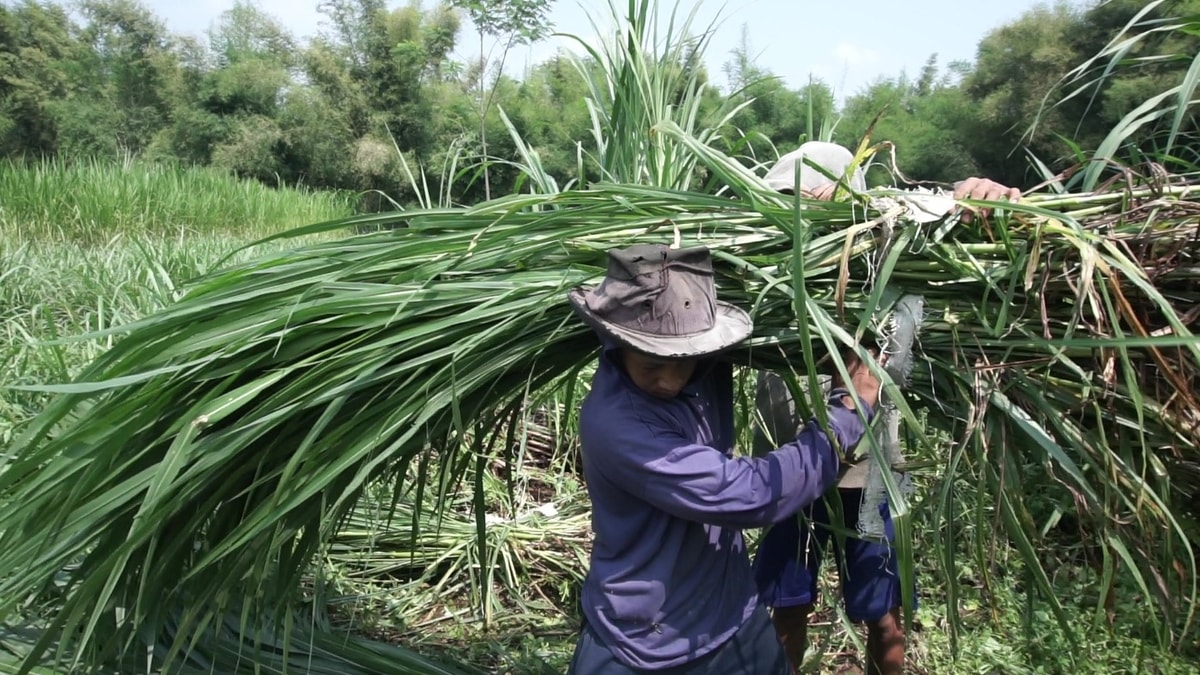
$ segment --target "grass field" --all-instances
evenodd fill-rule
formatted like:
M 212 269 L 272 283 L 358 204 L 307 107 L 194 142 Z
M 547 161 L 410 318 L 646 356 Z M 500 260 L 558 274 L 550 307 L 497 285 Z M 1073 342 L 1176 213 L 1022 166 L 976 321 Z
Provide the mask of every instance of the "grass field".
M 352 212 L 348 197 L 269 188 L 212 170 L 137 164 L 117 166 L 91 162 L 71 164 L 47 162 L 31 165 L 0 161 L 0 335 L 0 387 L 64 381 L 116 338 L 111 335 L 95 338 L 79 337 L 139 318 L 172 301 L 182 285 L 206 272 L 227 256 L 244 257 L 254 252 L 239 250 L 254 241 L 302 225 L 348 216 Z M 0 441 L 7 440 L 14 426 L 38 410 L 40 396 L 7 390 L 0 394 Z
M 121 336 L 114 329 L 172 302 L 187 283 L 226 259 L 255 255 L 248 243 L 292 227 L 349 215 L 347 200 L 334 196 L 265 188 L 214 172 L 138 165 L 125 166 L 40 164 L 32 167 L 0 164 L 0 363 L 0 452 L 47 398 L 21 386 L 64 382 Z M 490 509 L 502 517 L 488 533 L 497 556 L 489 588 L 480 588 L 470 503 L 453 502 L 424 512 L 432 520 L 418 560 L 405 517 L 386 518 L 393 497 L 381 485 L 357 510 L 362 517 L 314 567 L 314 575 L 330 582 L 318 595 L 342 628 L 503 673 L 560 673 L 566 671 L 578 624 L 576 588 L 586 562 L 588 529 L 586 493 L 570 470 L 571 447 L 533 454 L 526 466 L 506 469 L 522 477 L 511 496 L 503 480 L 489 474 Z M 914 617 L 911 671 L 931 673 L 1196 673 L 1195 646 L 1175 655 L 1157 643 L 1138 615 L 1137 589 L 1119 585 L 1112 599 L 1088 596 L 1098 565 L 1065 524 L 1053 550 L 1043 550 L 1057 592 L 1091 640 L 1072 644 L 1051 615 L 1024 602 L 1026 581 L 1017 556 L 972 518 L 964 518 L 954 546 L 993 546 L 989 569 L 960 568 L 953 579 L 934 577 L 931 564 L 922 568 L 920 606 Z M 827 576 L 823 610 L 817 619 L 811 672 L 857 672 L 858 638 L 834 604 L 834 576 Z M 914 513 L 917 550 L 933 559 L 941 543 L 919 493 Z M 989 513 L 970 483 L 954 485 L 963 513 Z M 966 629 L 952 644 L 947 617 L 956 613 Z M 946 584 L 957 585 L 961 601 L 954 609 L 945 606 Z M 477 607 L 487 601 L 489 624 L 484 630 Z M 548 502 L 556 506 L 550 514 L 533 512 Z
M 129 162 L 121 167 L 96 161 L 65 162 L 58 159 L 29 164 L 0 160 L 0 227 L 6 247 L 26 243 L 106 246 L 116 236 L 151 237 L 165 241 L 209 235 L 248 241 L 303 224 L 320 222 L 350 215 L 350 196 L 285 189 L 274 189 L 257 182 L 240 180 L 218 169 Z M 201 243 L 195 255 L 211 252 L 211 246 Z

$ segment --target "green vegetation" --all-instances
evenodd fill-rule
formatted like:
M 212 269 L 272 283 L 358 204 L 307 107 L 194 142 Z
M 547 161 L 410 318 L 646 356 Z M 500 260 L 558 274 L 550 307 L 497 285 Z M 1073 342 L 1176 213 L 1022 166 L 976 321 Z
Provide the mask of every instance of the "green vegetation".
M 545 38 L 547 2 L 539 0 L 389 4 L 381 0 L 334 0 L 318 3 L 329 30 L 301 41 L 253 3 L 239 3 L 220 17 L 203 40 L 174 35 L 137 0 L 84 0 L 77 15 L 48 0 L 0 1 L 0 157 L 122 160 L 125 156 L 211 166 L 268 183 L 363 192 L 369 209 L 418 201 L 403 164 L 429 175 L 429 191 L 468 204 L 518 190 L 523 142 L 560 186 L 580 177 L 580 153 L 609 153 L 592 134 L 585 87 L 569 54 L 557 55 L 515 76 L 498 70 L 510 46 Z M 973 173 L 1028 188 L 1045 180 L 1039 161 L 1052 174 L 1070 169 L 1099 149 L 1119 125 L 1126 130 L 1104 154 L 1109 160 L 1162 151 L 1164 165 L 1179 173 L 1196 160 L 1194 108 L 1197 0 L 1080 0 L 1038 7 L 983 39 L 974 62 L 941 64 L 934 53 L 920 73 L 899 73 L 858 91 L 835 92 L 822 80 L 788 86 L 752 58 L 751 34 L 724 60 L 729 91 L 713 86 L 705 66 L 704 25 L 680 30 L 688 17 L 677 16 L 675 47 L 658 55 L 674 62 L 662 75 L 679 83 L 663 96 L 689 95 L 696 128 L 720 128 L 727 153 L 765 162 L 806 138 L 827 137 L 853 148 L 872 127 L 872 139 L 896 144 L 901 172 L 912 179 L 949 182 Z M 605 53 L 591 53 L 583 68 L 608 70 Z M 475 18 L 476 34 L 462 35 L 467 16 Z M 723 127 L 722 112 L 747 104 Z M 889 182 L 894 176 L 878 169 L 871 179 Z M 457 63 L 455 51 L 472 55 Z
M 956 441 L 949 466 L 977 483 L 974 512 L 944 483 L 934 503 L 934 527 L 945 559 L 924 563 L 957 572 L 965 522 L 990 543 L 998 530 L 1010 538 L 1030 606 L 1075 631 L 1039 552 L 1041 523 L 1029 520 L 1044 493 L 1032 490 L 1039 468 L 1056 472 L 1082 503 L 1057 503 L 1106 542 L 1096 609 L 1118 573 L 1141 590 L 1142 628 L 1166 645 L 1173 630 L 1189 631 L 1191 582 L 1146 576 L 1172 554 L 1190 565 L 1186 534 L 1174 520 L 1166 485 L 1143 481 L 1140 466 L 1160 461 L 1181 485 L 1195 457 L 1155 451 L 1186 428 L 1179 415 L 1188 390 L 1154 390 L 1136 378 L 1155 348 L 1188 345 L 1172 362 L 1189 374 L 1198 361 L 1194 343 L 1167 337 L 1116 341 L 1085 328 L 1102 321 L 1128 332 L 1149 318 L 1108 303 L 1114 274 L 1129 280 L 1125 295 L 1189 336 L 1169 298 L 1138 282 L 1142 274 L 1112 242 L 1142 231 L 1140 222 L 1116 231 L 1075 223 L 1070 215 L 1083 209 L 1120 213 L 1124 198 L 1037 200 L 1001 226 L 1010 241 L 985 244 L 985 222 L 935 230 L 897 223 L 892 244 L 875 235 L 886 223 L 852 229 L 850 258 L 843 251 L 855 210 L 847 203 L 816 205 L 798 214 L 729 159 L 697 147 L 698 158 L 733 187 L 738 200 L 633 185 L 505 199 L 468 209 L 400 213 L 344 222 L 404 222 L 406 227 L 267 255 L 207 276 L 171 305 L 119 329 L 123 337 L 83 369 L 12 444 L 0 485 L 9 506 L 0 540 L 0 598 L 25 598 L 71 568 L 43 610 L 84 639 L 71 646 L 86 664 L 110 663 L 144 651 L 143 635 L 157 636 L 163 648 L 233 622 L 244 629 L 303 607 L 313 557 L 333 545 L 348 516 L 376 481 L 395 482 L 420 505 L 425 493 L 444 509 L 464 482 L 473 484 L 475 527 L 497 549 L 485 482 L 492 457 L 510 457 L 530 410 L 561 394 L 564 408 L 574 408 L 574 372 L 588 362 L 594 340 L 560 300 L 565 288 L 596 277 L 601 253 L 611 241 L 661 239 L 658 225 L 670 218 L 687 242 L 702 241 L 721 252 L 724 294 L 744 306 L 756 305 L 757 342 L 738 353 L 739 360 L 786 369 L 772 345 L 784 345 L 794 367 L 872 327 L 869 296 L 885 286 L 838 288 L 840 269 L 849 264 L 850 279 L 866 279 L 868 269 L 921 289 L 944 318 L 927 323 L 921 342 L 931 370 L 915 373 L 910 404 L 927 410 L 925 428 L 942 430 Z M 476 588 L 514 587 L 518 566 L 483 566 Z M 1103 349 L 1119 345 L 1124 383 L 1102 387 Z M 17 533 L 55 530 L 55 522 L 73 523 L 53 548 Z M 1139 421 L 1141 444 L 1105 426 L 1110 418 Z M 996 544 L 974 541 L 973 566 L 991 568 Z M 912 522 L 901 520 L 901 554 L 912 560 Z M 1012 362 L 1002 370 L 965 371 L 963 362 Z M 1168 247 L 1182 233 L 1164 227 L 1151 241 Z M 803 311 L 800 334 L 791 328 L 793 293 Z M 981 399 L 992 401 L 973 415 L 956 403 Z M 1053 269 L 1030 265 L 1035 254 L 1061 260 Z M 966 629 L 953 612 L 945 618 L 952 635 Z M 484 544 L 477 560 L 497 555 Z M 197 653 L 177 654 L 196 665 Z M 891 262 L 876 269 L 875 254 Z
M 40 245 L 55 242 L 82 245 L 101 244 L 116 237 L 150 235 L 184 239 L 218 235 L 250 239 L 287 230 L 302 224 L 322 222 L 346 217 L 352 213 L 351 198 L 330 193 L 270 188 L 256 182 L 241 180 L 216 168 L 188 168 L 148 163 L 113 164 L 99 160 L 69 163 L 59 160 L 48 160 L 31 165 L 0 160 L 0 194 L 5 195 L 0 207 L 0 229 L 8 233 L 6 245 L 26 243 Z
M 32 166 L 0 161 L 0 192 L 6 196 L 0 207 L 0 404 L 0 444 L 11 440 L 14 428 L 41 408 L 47 397 L 6 387 L 66 381 L 115 342 L 113 328 L 150 315 L 175 301 L 186 283 L 207 273 L 223 260 L 243 260 L 282 245 L 250 246 L 256 241 L 302 225 L 344 218 L 352 212 L 347 198 L 333 194 L 269 188 L 210 168 L 184 169 L 155 164 L 68 163 L 50 160 Z
M 177 48 L 132 1 L 83 2 L 87 30 L 67 30 L 67 17 L 33 1 L 0 8 L 0 65 L 14 39 L 46 74 L 68 59 L 128 63 L 84 88 L 64 79 L 61 97 L 47 95 L 39 79 L 0 80 L 0 130 L 7 144 L 37 139 L 57 160 L 0 166 L 6 186 L 0 248 L 0 666 L 106 671 L 378 673 L 562 673 L 577 631 L 577 586 L 587 549 L 587 502 L 575 469 L 574 418 L 596 342 L 562 302 L 566 288 L 598 277 L 606 248 L 639 240 L 701 242 L 717 250 L 722 295 L 755 311 L 756 339 L 733 355 L 741 364 L 811 374 L 820 358 L 872 335 L 888 282 L 925 293 L 924 359 L 902 401 L 918 489 L 911 501 L 895 493 L 904 573 L 918 575 L 923 597 L 911 620 L 915 673 L 1194 673 L 1197 658 L 1196 500 L 1200 487 L 1195 391 L 1200 349 L 1194 330 L 1200 280 L 1194 254 L 1197 193 L 1182 176 L 1140 169 L 1144 153 L 1194 124 L 1170 107 L 1190 80 L 1167 68 L 1157 123 L 1117 125 L 1129 133 L 1113 154 L 1133 165 L 1120 184 L 1091 193 L 1039 194 L 993 218 L 919 225 L 893 213 L 887 202 L 796 203 L 767 189 L 747 168 L 799 133 L 829 137 L 877 112 L 866 98 L 834 128 L 820 82 L 799 93 L 773 87 L 744 62 L 742 72 L 760 100 L 717 97 L 698 68 L 704 40 L 657 40 L 647 3 L 633 3 L 621 44 L 603 44 L 581 62 L 553 61 L 520 82 L 496 77 L 497 125 L 487 127 L 491 192 L 536 189 L 483 202 L 475 139 L 414 122 L 436 105 L 460 129 L 475 129 L 480 100 L 458 99 L 447 43 L 457 31 L 454 13 L 361 0 L 327 3 L 335 35 L 301 50 L 253 7 L 239 6 L 213 37 L 215 61 L 176 62 Z M 938 77 L 932 61 L 925 78 L 887 89 L 908 116 L 882 118 L 859 156 L 878 167 L 894 139 L 901 165 L 920 151 L 900 142 L 919 120 L 925 140 L 962 117 L 964 88 Z M 432 208 L 354 216 L 343 198 L 234 180 L 231 176 L 362 190 L 382 204 L 422 200 Z M 814 672 L 846 665 L 857 636 L 834 608 L 815 629 Z M 71 156 L 88 139 L 116 139 L 141 157 L 121 168 Z M 59 105 L 114 118 L 129 137 L 65 125 Z M 1118 60 L 1093 94 L 1137 75 Z M 804 96 L 803 118 L 788 117 L 766 103 Z M 1110 2 L 1114 27 L 1139 28 L 1126 3 Z M 97 90 L 109 101 L 140 95 L 138 107 L 85 105 Z M 928 143 L 927 163 L 967 150 Z M 306 82 L 278 95 L 298 62 Z M 129 90 L 140 80 L 184 97 Z M 546 98 L 570 103 L 548 124 Z M 1138 49 L 1181 46 L 1147 37 Z M 62 42 L 28 42 L 61 29 Z M 210 168 L 171 169 L 180 158 Z

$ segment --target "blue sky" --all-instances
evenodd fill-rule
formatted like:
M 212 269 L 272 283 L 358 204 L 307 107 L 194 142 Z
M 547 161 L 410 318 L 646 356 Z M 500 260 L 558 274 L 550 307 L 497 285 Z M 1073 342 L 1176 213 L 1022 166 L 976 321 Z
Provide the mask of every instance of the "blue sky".
M 853 94 L 881 76 L 895 76 L 902 71 L 915 76 L 929 56 L 936 52 L 942 65 L 955 60 L 972 60 L 981 37 L 1041 2 L 1027 0 L 679 0 L 683 14 L 697 7 L 696 27 L 714 24 L 715 32 L 707 54 L 710 74 L 719 85 L 726 81 L 721 68 L 746 33 L 757 64 L 784 78 L 790 88 L 800 87 L 812 74 L 832 86 L 840 98 Z M 233 5 L 233 0 L 142 0 L 177 33 L 203 35 L 221 13 Z M 610 25 L 605 0 L 587 3 L 587 11 L 579 0 L 553 0 L 552 20 L 558 31 L 586 37 L 596 35 L 589 13 L 601 27 Z M 258 0 L 257 5 L 303 38 L 320 30 L 323 17 L 316 10 L 317 0 Z M 541 61 L 560 48 L 571 48 L 571 41 L 553 37 L 542 44 L 510 54 L 510 73 Z M 477 42 L 463 34 L 456 54 L 462 60 L 478 58 Z M 661 0 L 660 6 L 671 8 L 671 0 Z M 623 9 L 627 0 L 615 0 Z M 406 2 L 388 2 L 393 7 Z

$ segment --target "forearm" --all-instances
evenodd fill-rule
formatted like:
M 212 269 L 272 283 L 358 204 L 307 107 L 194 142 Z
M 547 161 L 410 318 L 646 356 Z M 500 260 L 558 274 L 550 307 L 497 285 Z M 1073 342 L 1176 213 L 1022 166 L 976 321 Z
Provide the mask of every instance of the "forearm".
M 683 518 L 720 526 L 742 528 L 767 526 L 791 515 L 819 498 L 836 482 L 840 467 L 839 448 L 852 448 L 862 436 L 866 427 L 855 411 L 835 402 L 828 409 L 829 429 L 825 430 L 813 419 L 801 427 L 789 442 L 760 458 L 725 459 L 720 467 L 714 467 L 709 471 L 683 472 L 684 467 L 699 459 L 694 455 L 669 457 L 661 464 L 652 468 L 656 476 L 646 483 L 645 497 L 665 510 Z M 668 468 L 672 475 L 664 475 Z
M 780 507 L 772 522 L 788 517 L 819 498 L 836 483 L 841 465 L 840 458 L 857 445 L 866 430 L 866 426 L 856 411 L 848 408 L 835 400 L 827 408 L 829 425 L 827 430 L 822 429 L 816 420 L 811 420 L 800 429 L 793 441 L 776 451 L 784 469 L 784 493 L 781 497 Z

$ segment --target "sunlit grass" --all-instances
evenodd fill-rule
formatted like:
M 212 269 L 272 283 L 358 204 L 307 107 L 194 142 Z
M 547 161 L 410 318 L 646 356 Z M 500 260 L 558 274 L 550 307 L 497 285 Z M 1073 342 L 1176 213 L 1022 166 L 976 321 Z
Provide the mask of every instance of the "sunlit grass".
M 351 214 L 351 196 L 292 189 L 275 189 L 254 181 L 242 180 L 216 168 L 186 168 L 181 166 L 136 162 L 121 165 L 110 162 L 47 160 L 29 163 L 8 160 L 0 161 L 0 229 L 8 245 L 30 242 L 104 245 L 117 235 L 136 236 L 153 234 L 185 240 L 197 236 L 221 236 L 247 239 L 301 225 L 345 217 Z
M 186 284 L 224 263 L 229 264 L 284 247 L 283 242 L 251 247 L 253 242 L 299 226 L 349 216 L 350 196 L 290 189 L 274 189 L 212 169 L 136 163 L 42 161 L 31 163 L 0 161 L 0 321 L 0 445 L 11 439 L 14 427 L 37 411 L 47 397 L 9 387 L 70 380 L 79 369 L 111 346 L 116 336 L 85 337 L 144 317 L 173 302 Z
M 11 231 L 0 234 L 0 448 L 19 422 L 35 414 L 48 397 L 10 387 L 68 381 L 81 369 L 110 347 L 118 337 L 112 333 L 87 337 L 147 316 L 175 301 L 188 282 L 210 271 L 223 262 L 230 264 L 283 246 L 279 243 L 250 248 L 252 240 L 241 238 L 252 230 L 230 233 L 216 232 L 169 236 L 152 233 L 115 234 L 100 246 L 30 239 L 16 244 Z M 264 237 L 271 231 L 259 230 Z

